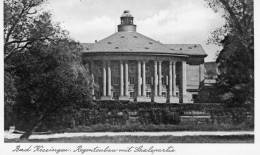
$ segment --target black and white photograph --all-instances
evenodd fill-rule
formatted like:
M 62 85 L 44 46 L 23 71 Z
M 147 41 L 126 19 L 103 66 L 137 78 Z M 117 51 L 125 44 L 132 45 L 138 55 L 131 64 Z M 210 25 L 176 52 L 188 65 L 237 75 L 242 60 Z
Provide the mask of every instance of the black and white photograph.
M 13 153 L 37 148 L 22 148 L 24 143 L 60 143 L 61 147 L 64 143 L 97 144 L 134 144 L 126 151 L 145 152 L 174 152 L 174 148 L 168 147 L 159 151 L 156 147 L 145 148 L 141 145 L 135 146 L 135 144 L 182 144 L 188 143 L 213 144 L 255 144 L 255 80 L 254 33 L 254 0 L 249 0 L 3 0 L 3 7 L 3 89 L 3 126 L 4 130 L 3 138 L 5 144 L 20 144 L 12 148 Z M 107 151 L 112 148 L 107 147 L 103 150 L 96 148 L 91 152 Z M 72 153 L 80 149 L 77 147 L 66 150 Z

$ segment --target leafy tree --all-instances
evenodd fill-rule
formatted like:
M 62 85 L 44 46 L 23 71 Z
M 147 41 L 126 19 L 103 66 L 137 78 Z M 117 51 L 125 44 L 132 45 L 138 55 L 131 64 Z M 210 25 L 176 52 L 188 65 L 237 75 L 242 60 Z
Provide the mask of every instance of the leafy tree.
M 75 114 L 83 104 L 87 104 L 91 99 L 89 90 L 91 82 L 88 72 L 82 64 L 80 52 L 81 48 L 80 44 L 70 39 L 67 32 L 61 29 L 58 24 L 54 24 L 51 19 L 51 13 L 40 11 L 42 4 L 46 1 L 42 0 L 4 0 L 4 39 L 5 73 L 5 97 L 11 98 L 15 98 L 14 109 L 16 120 L 15 124 L 17 128 L 27 131 L 20 137 L 25 140 L 30 136 L 32 132 L 37 130 L 42 126 L 48 124 L 51 118 L 57 114 L 63 115 L 70 112 Z M 50 125 L 47 129 L 51 129 Z
M 13 106 L 15 103 L 15 99 L 17 94 L 17 90 L 15 86 L 15 81 L 13 77 L 12 77 L 10 73 L 5 73 L 4 76 L 4 92 L 5 90 L 4 97 L 4 112 L 5 110 L 4 117 L 4 128 L 7 129 L 8 129 L 9 126 L 14 125 L 13 123 L 14 123 Z
M 221 91 L 222 96 L 225 101 L 231 103 L 239 104 L 248 103 L 253 103 L 254 93 L 254 37 L 253 4 L 253 0 L 206 0 L 211 8 L 212 8 L 216 11 L 222 12 L 224 17 L 226 21 L 226 24 L 212 33 L 211 41 L 224 47 L 223 48 L 218 55 L 217 60 L 218 66 L 220 73 L 217 84 Z
M 50 13 L 40 11 L 40 7 L 46 0 L 5 0 L 4 3 L 4 58 L 5 62 L 13 55 L 19 52 L 23 52 L 29 47 L 36 41 L 40 41 L 51 40 L 56 33 L 59 28 L 58 25 L 55 25 L 51 22 Z
M 4 83 L 5 87 L 4 91 L 5 97 L 5 108 L 9 107 L 8 110 L 9 112 L 12 108 L 12 104 L 9 103 L 14 101 L 15 97 L 18 93 L 15 93 L 16 87 L 15 89 L 14 83 L 16 76 L 13 71 L 16 65 L 16 61 L 13 61 L 12 57 L 19 53 L 23 53 L 27 51 L 29 47 L 33 45 L 37 41 L 50 41 L 58 34 L 64 34 L 64 32 L 57 33 L 58 31 L 62 31 L 57 24 L 55 26 L 51 21 L 51 17 L 50 13 L 46 12 L 40 12 L 41 6 L 46 0 L 5 0 L 4 3 L 4 64 L 5 78 Z M 6 113 L 5 118 L 10 114 Z
M 21 54 L 16 57 L 17 66 L 15 70 L 16 74 L 19 78 L 16 85 L 18 92 L 17 98 L 15 106 L 15 111 L 18 119 L 17 123 L 17 127 L 28 131 L 20 138 L 27 138 L 31 133 L 39 128 L 47 120 L 58 112 L 62 111 L 67 112 L 63 109 L 78 110 L 83 104 L 87 104 L 90 100 L 90 93 L 89 88 L 90 86 L 89 75 L 86 69 L 81 64 L 80 48 L 79 44 L 67 39 L 59 39 L 43 45 L 41 41 L 32 46 L 25 54 Z

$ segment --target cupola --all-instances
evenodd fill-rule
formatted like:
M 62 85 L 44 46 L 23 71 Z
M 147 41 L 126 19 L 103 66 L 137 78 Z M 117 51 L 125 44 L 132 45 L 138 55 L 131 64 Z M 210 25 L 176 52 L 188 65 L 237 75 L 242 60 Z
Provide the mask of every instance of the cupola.
M 133 18 L 135 18 L 131 15 L 129 10 L 125 10 L 121 16 L 120 18 L 121 22 L 119 26 L 118 24 L 118 32 L 126 31 L 131 32 L 135 32 L 136 30 L 136 25 L 133 24 Z

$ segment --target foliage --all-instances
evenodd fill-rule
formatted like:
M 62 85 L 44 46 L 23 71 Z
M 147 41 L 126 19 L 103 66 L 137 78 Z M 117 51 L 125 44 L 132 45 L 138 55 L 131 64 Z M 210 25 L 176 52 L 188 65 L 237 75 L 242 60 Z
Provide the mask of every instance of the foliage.
M 80 52 L 82 47 L 76 42 L 70 39 L 67 32 L 61 29 L 58 24 L 53 24 L 50 13 L 41 11 L 41 6 L 46 0 L 4 0 L 4 44 L 5 66 L 5 80 L 5 85 L 9 86 L 5 91 L 5 96 L 16 95 L 15 98 L 14 110 L 16 118 L 15 124 L 17 128 L 28 131 L 20 138 L 28 138 L 30 134 L 44 124 L 46 125 L 52 116 L 58 113 L 62 116 L 65 112 L 75 114 L 82 104 L 86 104 L 91 100 L 89 88 L 91 83 L 88 72 L 82 64 Z M 8 88 L 16 88 L 17 94 L 13 93 L 12 89 Z M 51 119 L 53 123 L 61 120 Z
M 5 73 L 4 76 L 4 109 L 5 113 L 4 114 L 4 128 L 7 129 L 8 129 L 9 126 L 13 125 L 13 121 L 14 115 L 13 110 L 13 106 L 15 103 L 15 99 L 17 94 L 17 90 L 14 84 L 15 81 L 13 77 L 10 73 Z
M 20 53 L 23 52 L 35 42 L 40 41 L 52 40 L 56 33 L 59 29 L 59 25 L 54 25 L 51 21 L 51 17 L 50 13 L 40 11 L 40 7 L 46 0 L 5 0 L 4 3 L 4 51 L 5 61 L 7 61 L 10 57 L 16 53 Z
M 89 77 L 88 73 L 81 64 L 79 52 L 80 50 L 79 44 L 67 39 L 57 39 L 57 41 L 44 45 L 40 42 L 31 47 L 25 54 L 18 55 L 16 58 L 17 67 L 15 69 L 15 73 L 19 78 L 16 85 L 18 92 L 15 108 L 18 118 L 17 127 L 28 129 L 34 128 L 37 123 L 40 126 L 39 122 L 44 123 L 45 119 L 58 112 L 62 114 L 69 111 L 64 110 L 69 107 L 70 110 L 79 108 L 81 104 L 86 104 L 90 98 L 89 94 L 90 94 L 89 90 L 90 82 L 88 81 Z M 26 124 L 29 126 L 22 126 Z
M 223 46 L 223 48 L 220 52 L 217 59 L 218 66 L 220 73 L 217 83 L 220 89 L 222 94 L 223 100 L 229 103 L 241 104 L 248 103 L 253 103 L 254 97 L 254 35 L 253 0 L 206 0 L 211 8 L 215 11 L 223 12 L 223 16 L 226 20 L 226 24 L 222 27 L 213 32 L 211 40 L 214 42 Z
M 15 88 L 14 81 L 15 81 L 13 77 L 10 73 L 6 73 L 4 76 L 4 88 L 6 93 L 4 95 L 4 101 L 6 105 L 13 105 L 15 101 L 15 98 L 17 94 L 16 86 Z

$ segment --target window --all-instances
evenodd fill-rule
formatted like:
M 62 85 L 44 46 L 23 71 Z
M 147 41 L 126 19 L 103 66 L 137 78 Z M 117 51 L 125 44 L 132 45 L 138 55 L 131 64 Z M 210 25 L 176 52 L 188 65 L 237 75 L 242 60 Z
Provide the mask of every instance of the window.
M 134 98 L 135 96 L 135 92 L 130 92 L 130 98 Z
M 146 84 L 151 84 L 151 77 L 146 77 Z
M 167 83 L 168 79 L 168 76 L 163 76 L 162 79 L 162 84 L 164 85 L 168 85 L 168 81 Z
M 130 84 L 135 84 L 135 77 L 129 77 L 129 80 Z
M 120 83 L 120 78 L 118 77 L 113 77 L 112 80 L 112 84 L 115 85 L 119 85 Z
M 146 97 L 151 97 L 151 92 L 146 92 Z
M 119 92 L 113 92 L 113 97 L 114 99 L 118 99 L 120 94 Z
M 165 97 L 166 97 L 166 92 L 162 92 L 162 96 Z

